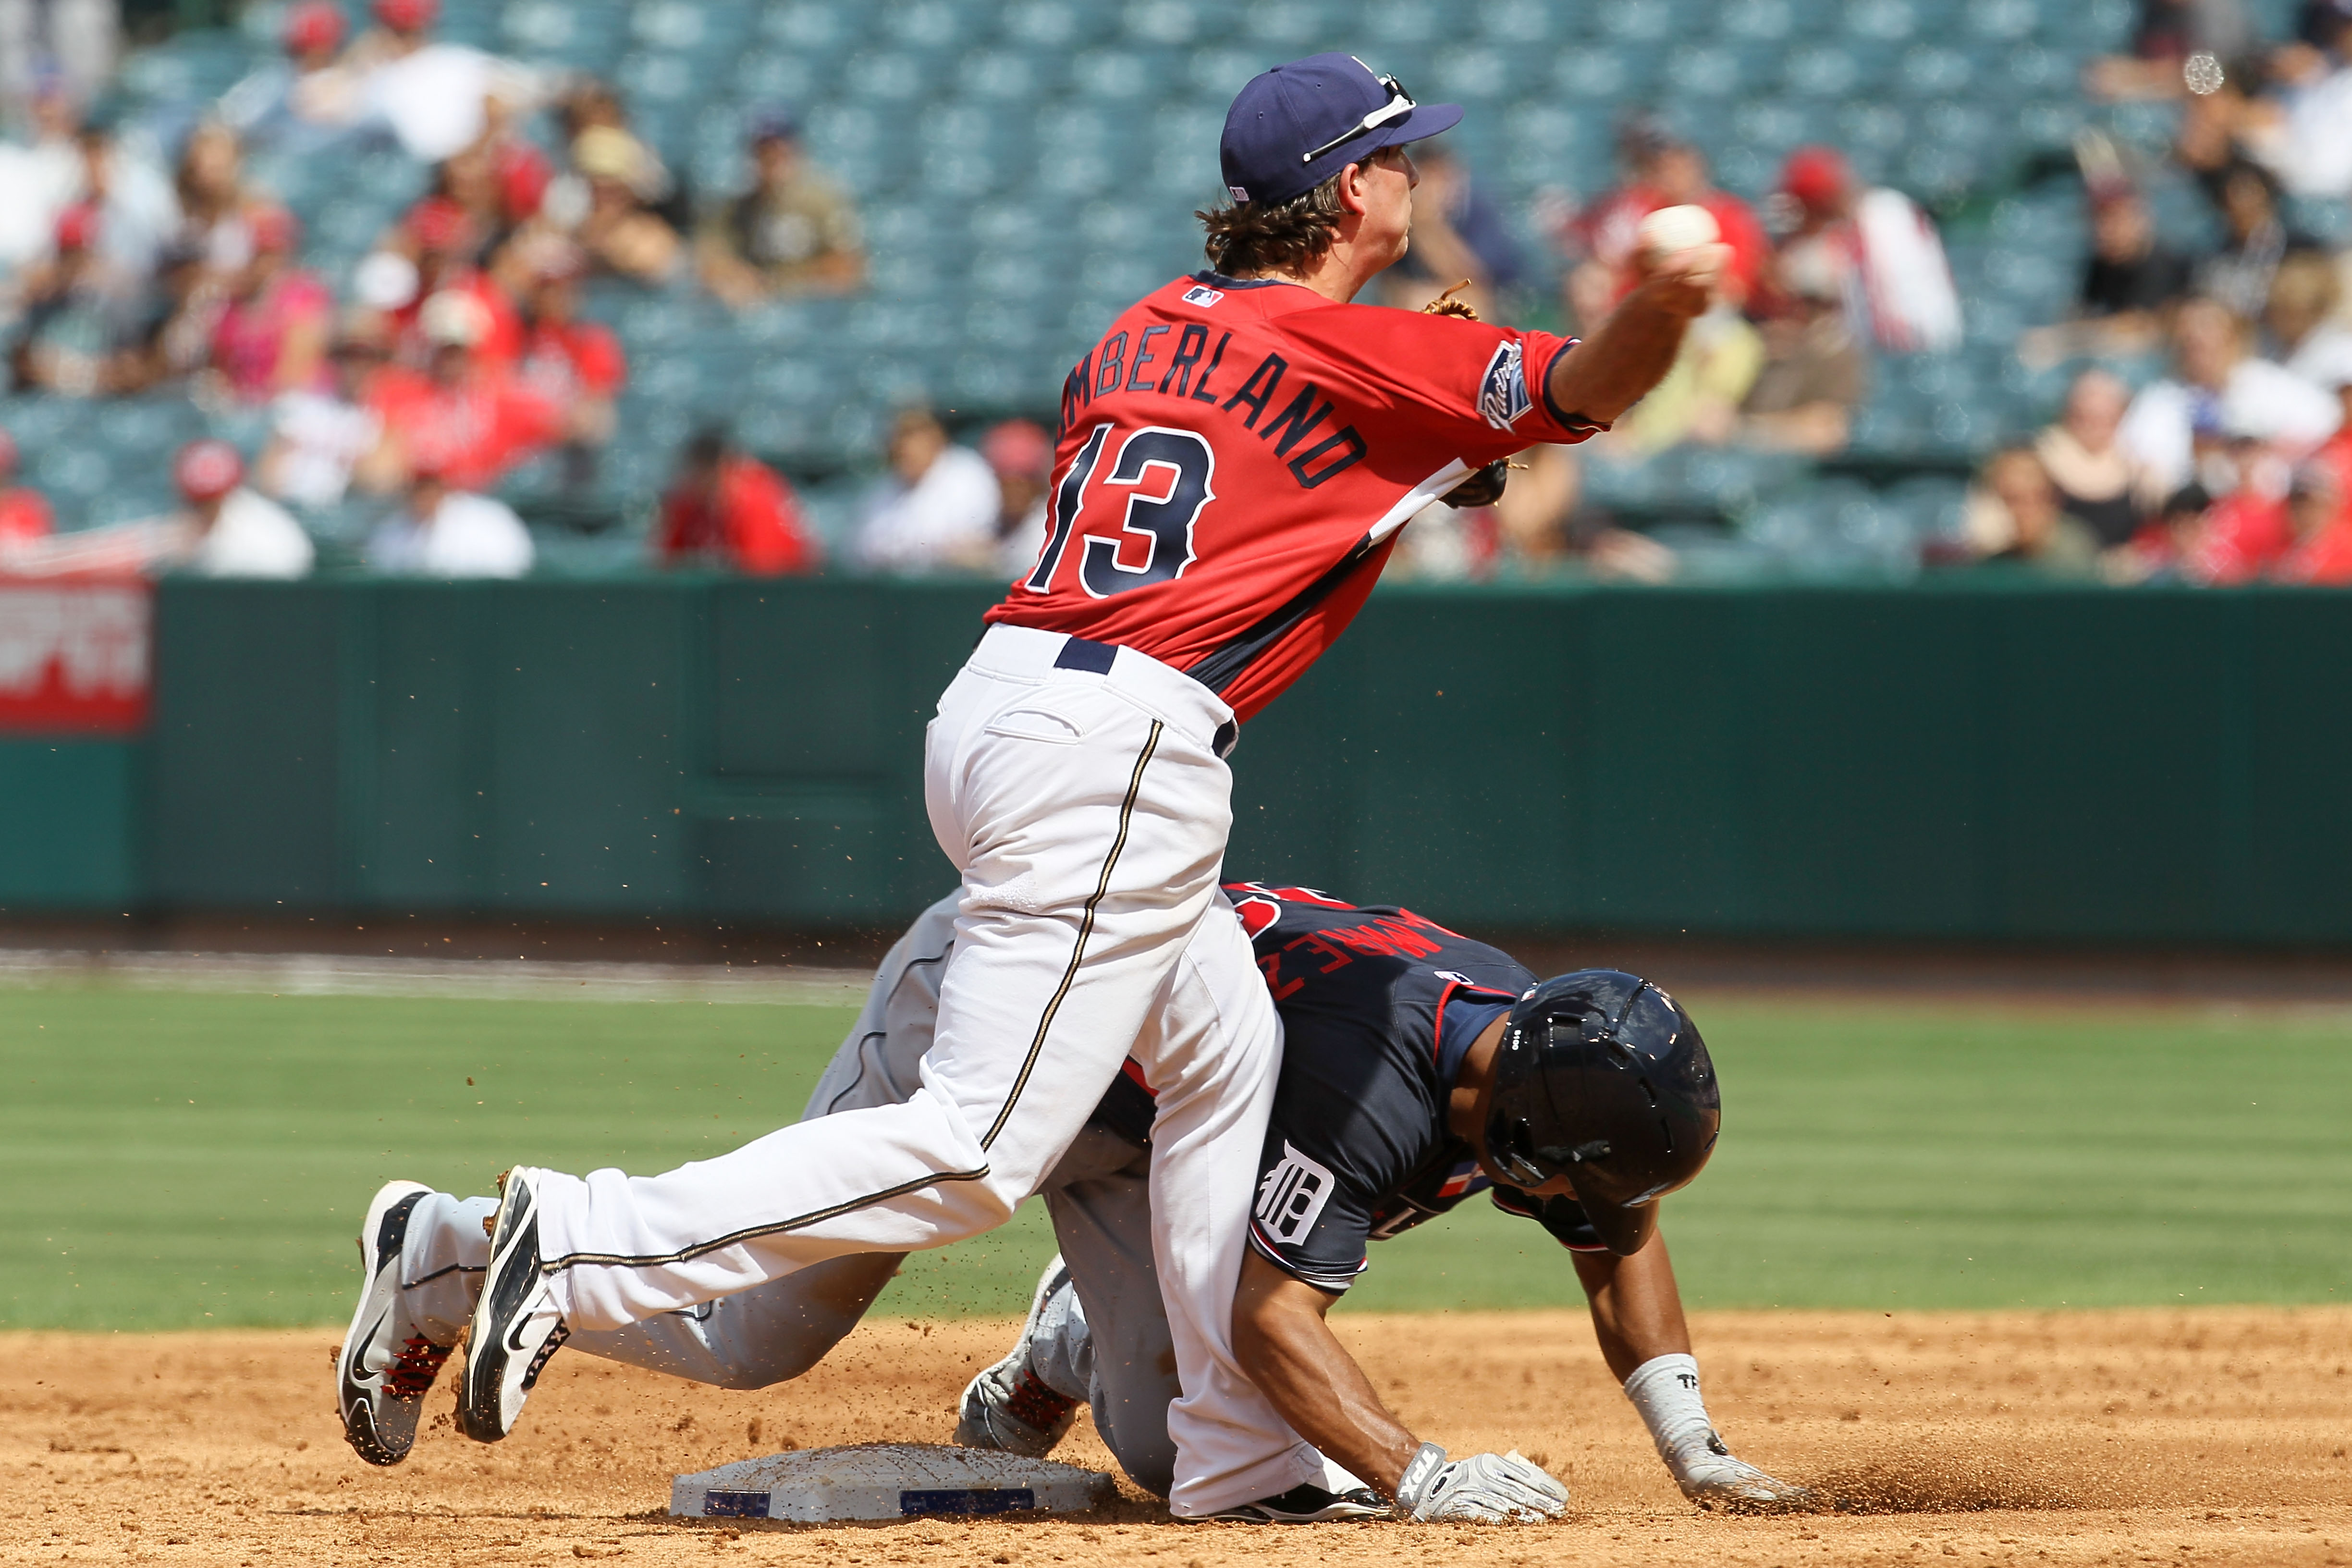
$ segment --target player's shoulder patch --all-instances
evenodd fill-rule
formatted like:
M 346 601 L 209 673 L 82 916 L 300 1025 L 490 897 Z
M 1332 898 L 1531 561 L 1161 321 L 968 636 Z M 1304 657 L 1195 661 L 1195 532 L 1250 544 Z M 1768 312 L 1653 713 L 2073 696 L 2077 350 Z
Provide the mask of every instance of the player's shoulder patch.
M 1335 1181 L 1330 1169 L 1301 1152 L 1286 1138 L 1283 1157 L 1262 1179 L 1255 1215 L 1274 1241 L 1282 1245 L 1297 1245 L 1307 1237 L 1329 1200 Z
M 1219 302 L 1224 296 L 1223 291 L 1204 285 L 1196 284 L 1185 291 L 1181 297 L 1181 302 L 1204 308 L 1213 306 Z
M 1487 423 L 1497 430 L 1509 430 L 1532 405 L 1525 372 L 1523 346 L 1517 339 L 1507 339 L 1498 344 L 1485 372 L 1478 398 L 1479 411 Z

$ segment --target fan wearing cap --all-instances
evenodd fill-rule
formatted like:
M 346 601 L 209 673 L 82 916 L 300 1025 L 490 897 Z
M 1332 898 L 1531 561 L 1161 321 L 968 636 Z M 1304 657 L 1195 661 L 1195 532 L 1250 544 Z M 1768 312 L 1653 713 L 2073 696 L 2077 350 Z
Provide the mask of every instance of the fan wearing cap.
M 79 202 L 66 208 L 56 223 L 54 258 L 30 270 L 20 283 L 21 316 L 13 353 L 13 369 L 19 384 L 71 396 L 90 396 L 128 389 L 141 379 L 142 329 L 149 323 L 138 282 L 103 254 L 105 216 L 98 205 Z
M 1861 313 L 1856 324 L 1889 352 L 1943 351 L 1958 345 L 1962 328 L 1958 297 L 1934 221 L 1906 195 L 1888 187 L 1865 187 L 1835 149 L 1811 145 L 1795 150 L 1783 165 L 1780 199 L 1793 223 L 1782 243 L 1782 258 L 1817 247 L 1842 283 L 1850 281 L 1849 299 Z
M 304 153 L 322 151 L 355 127 L 365 107 L 361 77 L 342 58 L 349 28 L 342 7 L 333 0 L 298 0 L 285 9 L 279 30 L 281 57 L 263 63 L 224 93 L 216 108 L 216 116 L 249 146 Z
M 1016 418 L 1001 422 L 985 432 L 977 448 L 998 479 L 999 505 L 996 529 L 1000 563 L 1007 575 L 1024 571 L 1035 558 L 1046 533 L 1048 484 L 1054 456 L 1053 437 L 1030 420 Z
M 485 362 L 478 349 L 494 328 L 491 315 L 471 293 L 451 290 L 428 298 L 419 314 L 419 327 L 431 350 L 428 374 L 380 377 L 371 390 L 372 403 L 411 471 L 428 467 L 453 486 L 465 490 L 489 489 L 510 469 L 562 437 L 562 410 L 543 391 L 520 382 L 504 363 Z
M 265 403 L 285 392 L 319 387 L 325 378 L 325 353 L 331 325 L 332 296 L 321 279 L 295 264 L 299 232 L 296 218 L 282 207 L 268 205 L 253 208 L 245 216 L 253 255 L 232 275 L 227 297 L 212 333 L 210 366 L 235 400 L 250 405 Z
M 287 510 L 247 486 L 244 461 L 236 447 L 216 438 L 188 443 L 174 458 L 173 479 L 185 504 L 182 511 L 155 524 L 157 534 L 156 567 L 214 577 L 291 579 L 307 575 L 315 562 L 315 549 L 307 533 Z
M 369 115 L 387 127 L 413 159 L 436 163 L 479 142 L 489 122 L 488 105 L 493 97 L 511 110 L 535 109 L 547 92 L 539 74 L 519 64 L 431 37 L 439 16 L 438 0 L 372 0 L 376 26 L 352 47 L 350 64 L 363 74 Z
M 756 117 L 750 133 L 752 187 L 707 215 L 696 240 L 697 261 L 706 285 L 730 305 L 740 309 L 774 293 L 839 293 L 863 287 L 866 274 L 863 232 L 853 198 L 806 159 L 797 121 L 785 112 L 771 110 Z
M 627 130 L 610 124 L 590 124 L 577 134 L 571 148 L 572 167 L 585 184 L 586 210 L 574 228 L 574 237 L 601 269 L 643 283 L 655 285 L 667 279 L 681 263 L 685 249 L 676 231 L 650 205 L 668 182 L 659 161 Z

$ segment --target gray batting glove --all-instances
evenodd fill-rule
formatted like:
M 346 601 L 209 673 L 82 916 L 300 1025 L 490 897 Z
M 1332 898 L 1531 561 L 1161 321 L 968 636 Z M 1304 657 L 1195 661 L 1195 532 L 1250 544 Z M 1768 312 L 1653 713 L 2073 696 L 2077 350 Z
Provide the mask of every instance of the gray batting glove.
M 1408 1466 L 1396 1492 L 1398 1512 L 1419 1523 L 1526 1523 L 1555 1519 L 1564 1510 L 1570 1496 L 1562 1484 L 1516 1451 L 1504 1455 L 1486 1453 L 1450 1462 L 1444 1447 L 1424 1442 Z
M 1711 1434 L 1707 1451 L 1678 1458 L 1673 1468 L 1678 1486 L 1686 1498 L 1705 1509 L 1738 1513 L 1813 1512 L 1823 1506 L 1821 1498 L 1809 1489 L 1783 1481 L 1730 1455 Z

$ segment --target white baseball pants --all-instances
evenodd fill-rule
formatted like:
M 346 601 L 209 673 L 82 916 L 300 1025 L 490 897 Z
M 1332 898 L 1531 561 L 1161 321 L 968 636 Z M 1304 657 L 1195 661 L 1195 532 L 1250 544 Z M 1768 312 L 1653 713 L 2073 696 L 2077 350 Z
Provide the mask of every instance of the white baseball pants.
M 1244 933 L 1216 886 L 1230 823 L 1230 774 L 1214 746 L 1231 710 L 1201 685 L 1150 658 L 1031 629 L 993 626 L 940 700 L 926 742 L 926 801 L 936 837 L 962 875 L 953 950 L 940 981 L 936 1034 L 909 1099 L 787 1126 L 726 1155 L 654 1177 L 546 1175 L 539 1191 L 541 1247 L 557 1306 L 573 1331 L 606 1331 L 758 1286 L 832 1257 L 941 1247 L 995 1227 L 1040 1186 L 1131 1052 L 1158 1094 L 1151 1178 L 1155 1257 L 1184 1394 L 1169 1414 L 1179 1457 L 1172 1508 L 1186 1516 L 1282 1490 L 1320 1469 L 1295 1449 L 1233 1465 L 1235 1449 L 1263 1451 L 1270 1412 L 1231 1357 L 1231 1315 L 1259 1152 L 1279 1068 L 1280 1027 Z

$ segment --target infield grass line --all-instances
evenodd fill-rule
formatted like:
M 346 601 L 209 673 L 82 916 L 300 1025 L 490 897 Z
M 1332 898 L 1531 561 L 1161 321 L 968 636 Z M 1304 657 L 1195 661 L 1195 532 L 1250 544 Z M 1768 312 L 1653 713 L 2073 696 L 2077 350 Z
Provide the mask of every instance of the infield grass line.
M 2352 1014 L 2304 1007 L 2098 1009 L 1697 994 L 1690 998 L 1721 1070 L 1727 1108 L 1720 1152 L 1696 1185 L 1668 1202 L 1664 1226 L 1694 1308 L 1975 1309 L 2352 1301 Z M 7 988 L 0 996 L 0 1172 L 13 1202 L 0 1215 L 0 1328 L 123 1329 L 341 1323 L 356 1275 L 352 1231 L 372 1191 L 394 1175 L 479 1194 L 508 1163 L 654 1172 L 730 1148 L 791 1121 L 855 1015 L 850 1008 L 646 1000 L 604 1007 L 562 1001 L 192 993 L 87 984 Z M 1378 1245 L 1345 1310 L 1416 1310 L 1581 1305 L 1569 1261 L 1544 1234 L 1477 1201 L 1400 1239 Z M 1003 1231 L 914 1259 L 877 1310 L 902 1316 L 1019 1315 L 1052 1240 L 1034 1202 Z

